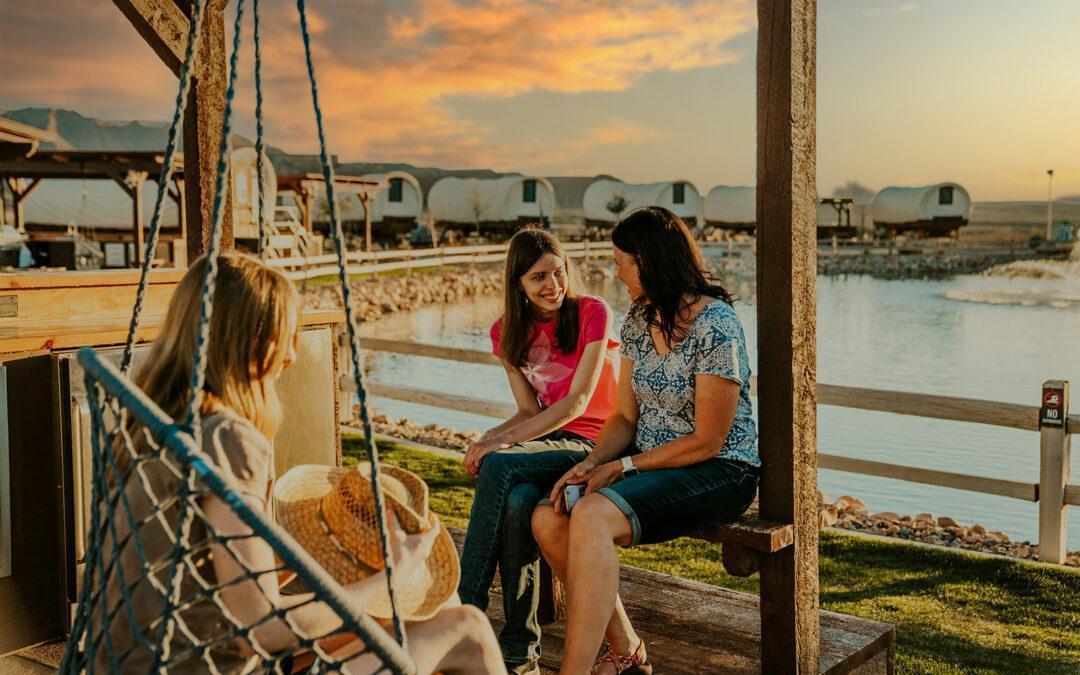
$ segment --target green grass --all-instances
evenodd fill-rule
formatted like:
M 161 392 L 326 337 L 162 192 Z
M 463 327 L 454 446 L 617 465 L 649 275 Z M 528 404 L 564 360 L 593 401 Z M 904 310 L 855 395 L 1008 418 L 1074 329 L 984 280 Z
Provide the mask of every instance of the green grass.
M 897 625 L 897 670 L 903 673 L 1080 673 L 1080 572 L 913 546 L 875 541 L 824 531 L 819 545 L 821 608 Z M 684 538 L 673 542 L 622 551 L 622 563 L 749 593 L 757 593 L 757 578 L 733 578 L 722 571 L 719 546 Z M 383 460 L 421 474 L 431 487 L 431 506 L 450 526 L 465 527 L 473 494 L 473 481 L 461 470 L 459 462 L 393 444 L 380 444 Z M 363 453 L 358 437 L 344 437 L 346 465 Z

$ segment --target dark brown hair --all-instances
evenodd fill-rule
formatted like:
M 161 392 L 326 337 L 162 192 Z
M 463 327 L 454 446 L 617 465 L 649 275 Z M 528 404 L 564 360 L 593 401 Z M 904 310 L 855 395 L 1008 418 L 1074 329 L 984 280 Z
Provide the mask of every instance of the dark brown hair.
M 670 346 L 686 337 L 687 329 L 678 324 L 679 314 L 685 309 L 681 299 L 689 294 L 691 304 L 706 296 L 721 299 L 730 304 L 734 303 L 732 295 L 716 281 L 706 267 L 699 248 L 684 221 L 668 209 L 654 206 L 639 209 L 629 214 L 616 225 L 612 233 L 612 242 L 619 249 L 633 256 L 638 267 L 643 294 L 634 303 L 634 309 L 642 312 L 647 325 L 658 327 Z
M 500 355 L 505 364 L 515 367 L 525 366 L 529 342 L 532 336 L 534 316 L 518 280 L 545 254 L 551 254 L 563 260 L 566 270 L 566 290 L 562 306 L 559 310 L 556 329 L 556 346 L 564 355 L 576 351 L 579 334 L 579 306 L 577 290 L 579 282 L 576 268 L 566 255 L 558 239 L 551 234 L 536 227 L 530 226 L 518 231 L 510 241 L 506 259 L 504 279 L 504 305 L 501 328 Z

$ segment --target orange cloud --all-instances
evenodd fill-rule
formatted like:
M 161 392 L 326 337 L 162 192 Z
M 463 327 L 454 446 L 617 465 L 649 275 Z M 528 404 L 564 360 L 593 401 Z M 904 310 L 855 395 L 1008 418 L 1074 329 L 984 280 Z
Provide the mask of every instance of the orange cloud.
M 724 47 L 733 38 L 754 29 L 755 9 L 749 0 L 672 2 L 658 0 L 541 2 L 536 0 L 480 0 L 468 3 L 452 0 L 419 0 L 408 15 L 385 14 L 385 30 L 365 43 L 351 43 L 335 21 L 322 17 L 315 39 L 320 95 L 337 152 L 344 157 L 511 168 L 526 154 L 532 162 L 540 156 L 553 161 L 579 154 L 596 145 L 654 139 L 658 133 L 615 120 L 615 127 L 600 127 L 566 139 L 525 140 L 509 148 L 484 142 L 487 130 L 452 114 L 447 102 L 457 97 L 506 98 L 537 90 L 571 93 L 626 90 L 645 74 L 661 70 L 680 70 L 731 63 L 736 57 Z M 293 89 L 287 100 L 300 101 L 305 86 L 299 40 L 278 30 L 272 44 L 278 84 Z M 304 136 L 293 120 L 276 125 L 275 130 L 290 139 Z
M 573 157 L 599 145 L 655 138 L 658 132 L 613 119 L 564 139 L 526 139 L 509 146 L 488 141 L 491 130 L 455 115 L 450 103 L 461 98 L 507 98 L 538 90 L 566 93 L 626 90 L 648 73 L 723 65 L 737 59 L 725 46 L 734 38 L 755 29 L 755 3 L 747 0 L 414 0 L 406 12 L 396 0 L 368 0 L 364 2 L 309 2 L 309 25 L 312 30 L 320 95 L 333 152 L 348 160 L 380 160 L 513 169 L 527 151 L 529 160 Z M 43 0 L 10 10 L 6 8 L 0 56 L 7 64 L 0 103 L 56 105 L 116 116 L 167 118 L 177 85 L 111 3 Z M 264 73 L 268 142 L 298 152 L 312 151 L 315 136 L 303 52 L 292 2 L 262 3 Z M 237 102 L 241 131 L 251 130 L 250 24 L 241 61 L 243 80 Z

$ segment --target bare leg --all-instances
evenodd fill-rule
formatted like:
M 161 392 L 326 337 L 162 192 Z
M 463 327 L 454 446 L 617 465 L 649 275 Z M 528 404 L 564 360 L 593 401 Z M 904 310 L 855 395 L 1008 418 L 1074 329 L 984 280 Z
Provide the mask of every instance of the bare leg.
M 574 576 L 574 561 L 587 568 L 592 567 L 590 553 L 571 543 L 572 519 L 562 514 L 556 514 L 550 506 L 539 506 L 533 514 L 533 532 L 546 559 L 557 576 L 567 583 L 569 598 L 567 635 L 576 634 L 581 625 L 575 617 L 573 608 L 576 602 L 575 586 L 582 585 L 592 587 L 598 582 L 608 584 L 615 592 L 613 607 L 604 632 L 610 645 L 619 653 L 626 655 L 641 644 L 617 594 L 619 569 L 614 543 L 626 544 L 630 539 L 630 527 L 624 515 L 602 495 L 596 495 L 593 501 L 600 500 L 612 509 L 613 514 L 596 506 L 588 511 L 599 510 L 604 517 L 622 519 L 622 529 L 615 523 L 610 537 L 605 538 L 604 530 L 595 529 L 588 521 L 593 517 L 578 518 L 581 522 L 578 536 L 607 549 L 602 556 L 613 562 L 605 572 L 591 570 L 589 576 L 579 579 Z M 595 639 L 596 644 L 585 657 L 587 661 L 585 672 L 591 664 L 599 648 L 599 639 Z M 573 513 L 579 515 L 580 503 Z M 569 625 L 571 621 L 575 622 L 572 631 Z M 570 641 L 568 636 L 567 650 L 569 654 Z M 596 601 L 585 598 L 586 603 Z M 594 623 L 600 626 L 601 619 Z
M 406 624 L 409 652 L 415 663 L 419 674 L 426 674 L 438 671 L 466 675 L 482 675 L 492 673 L 506 673 L 496 638 L 485 614 L 473 606 L 458 606 L 441 610 L 436 616 L 426 621 Z M 379 663 L 373 655 L 366 655 L 347 663 L 346 671 L 350 673 L 373 673 L 379 670 Z M 355 651 L 356 647 L 352 646 L 338 651 L 334 655 L 342 658 Z

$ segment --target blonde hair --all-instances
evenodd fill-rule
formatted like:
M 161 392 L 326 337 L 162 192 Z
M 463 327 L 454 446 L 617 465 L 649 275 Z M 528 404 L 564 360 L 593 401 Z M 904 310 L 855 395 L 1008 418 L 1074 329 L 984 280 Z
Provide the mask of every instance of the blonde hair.
M 268 438 L 272 438 L 281 423 L 282 407 L 273 381 L 285 366 L 290 349 L 299 329 L 299 300 L 295 289 L 287 279 L 251 256 L 226 252 L 219 257 L 213 312 L 211 316 L 204 397 L 200 409 L 202 414 L 208 414 L 224 406 L 250 421 Z M 176 288 L 158 337 L 135 379 L 136 384 L 169 415 L 180 421 L 187 411 L 198 327 L 200 299 L 207 260 L 204 256 L 193 263 Z

